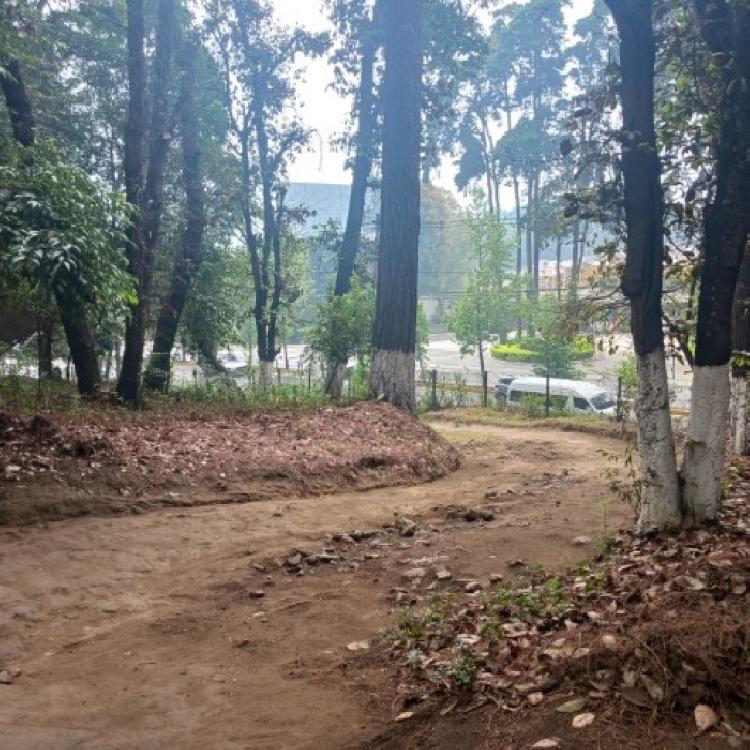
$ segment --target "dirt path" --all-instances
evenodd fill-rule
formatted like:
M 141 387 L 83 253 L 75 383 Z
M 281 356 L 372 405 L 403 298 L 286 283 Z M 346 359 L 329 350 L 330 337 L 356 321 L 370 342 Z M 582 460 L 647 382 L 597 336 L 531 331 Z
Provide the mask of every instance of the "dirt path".
M 348 642 L 372 639 L 393 622 L 394 588 L 402 588 L 401 597 L 424 596 L 437 568 L 445 566 L 454 576 L 445 586 L 462 586 L 460 578 L 485 581 L 491 573 L 508 573 L 507 563 L 520 558 L 552 566 L 576 561 L 593 553 L 595 543 L 577 547 L 572 540 L 579 535 L 602 536 L 606 482 L 602 472 L 611 463 L 599 451 L 621 454 L 622 442 L 569 432 L 443 426 L 440 431 L 462 445 L 465 466 L 456 473 L 431 484 L 285 501 L 158 511 L 142 516 L 65 521 L 44 527 L 0 530 L 0 668 L 18 666 L 23 674 L 11 685 L 0 685 L 0 746 L 11 748 L 336 748 L 357 747 L 393 717 L 386 666 L 369 667 L 346 651 Z M 343 558 L 333 564 L 301 565 L 301 575 L 280 564 L 297 548 L 320 553 L 324 547 Z M 382 529 L 398 512 L 418 521 L 418 533 L 410 538 Z M 467 523 L 445 506 L 469 506 L 494 513 L 494 520 Z M 627 522 L 627 511 L 613 500 L 606 507 L 609 529 Z M 371 539 L 334 541 L 327 535 L 357 529 L 381 532 Z M 424 568 L 424 578 L 404 579 L 405 571 Z

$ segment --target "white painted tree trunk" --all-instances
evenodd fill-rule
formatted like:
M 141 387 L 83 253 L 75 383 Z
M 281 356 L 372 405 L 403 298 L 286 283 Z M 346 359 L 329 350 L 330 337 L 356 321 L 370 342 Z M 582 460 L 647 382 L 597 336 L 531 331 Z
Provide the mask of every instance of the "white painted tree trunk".
M 271 387 L 274 381 L 274 361 L 268 361 L 260 360 L 259 365 L 259 383 L 261 388 L 264 389 Z
M 691 404 L 691 413 L 686 444 L 683 473 L 684 481 L 684 501 L 686 520 L 698 524 L 716 521 L 720 507 L 727 435 L 730 392 L 730 379 L 729 364 L 714 366 L 699 366 L 694 368 Z
M 415 356 L 414 352 L 406 352 L 395 350 L 374 350 L 371 374 L 371 388 L 375 396 L 386 400 L 398 407 L 416 413 Z
M 645 534 L 659 530 L 672 529 L 680 526 L 682 518 L 680 490 L 669 406 L 668 384 L 664 350 L 659 349 L 646 355 L 638 357 L 639 391 L 635 406 L 637 417 L 637 435 L 640 463 L 639 471 L 640 487 L 640 506 L 636 533 Z
M 731 450 L 734 455 L 748 455 L 750 451 L 750 409 L 748 409 L 748 399 L 750 395 L 750 388 L 748 388 L 748 379 L 743 375 L 733 375 L 731 379 L 730 412 L 731 438 Z

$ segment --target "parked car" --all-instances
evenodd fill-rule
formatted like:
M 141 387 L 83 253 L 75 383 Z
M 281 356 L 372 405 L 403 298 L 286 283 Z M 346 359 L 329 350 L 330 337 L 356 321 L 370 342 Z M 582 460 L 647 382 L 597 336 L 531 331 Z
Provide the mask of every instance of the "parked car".
M 553 411 L 565 411 L 603 415 L 612 417 L 616 416 L 616 403 L 612 396 L 598 385 L 589 382 L 550 378 L 549 383 L 550 406 Z M 522 377 L 514 379 L 508 386 L 507 404 L 509 408 L 520 408 L 531 400 L 541 399 L 543 404 L 546 394 L 546 379 L 542 377 Z
M 513 381 L 515 377 L 500 377 L 500 378 L 495 385 L 495 398 L 500 402 L 505 403 L 508 398 L 510 385 Z

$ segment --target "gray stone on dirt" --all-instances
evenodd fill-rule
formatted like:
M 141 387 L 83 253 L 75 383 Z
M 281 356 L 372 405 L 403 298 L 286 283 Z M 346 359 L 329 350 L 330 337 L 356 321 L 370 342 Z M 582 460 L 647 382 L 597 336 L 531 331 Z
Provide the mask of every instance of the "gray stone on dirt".
M 254 590 L 256 591 L 252 591 L 248 592 L 248 596 L 251 598 L 263 598 L 265 595 L 265 591 L 261 590 Z
M 452 576 L 451 572 L 445 568 L 441 568 L 436 573 L 436 578 L 441 581 L 449 580 Z
M 252 563 L 251 566 L 253 568 L 258 572 L 263 573 L 266 571 L 266 566 L 262 564 L 256 563 Z
M 426 569 L 422 567 L 414 567 L 407 570 L 402 573 L 402 577 L 408 579 L 419 579 L 424 577 L 427 573 Z
M 365 540 L 370 539 L 376 536 L 378 532 L 371 530 L 352 530 L 349 534 L 345 534 L 339 535 L 342 537 L 342 541 L 344 541 L 343 537 L 348 537 L 356 542 L 360 542 Z
M 303 557 L 299 552 L 286 559 L 286 565 L 290 567 L 299 567 L 302 563 Z
M 489 579 L 490 583 L 492 584 L 496 584 L 501 582 L 504 580 L 504 576 L 501 574 L 490 574 Z
M 576 546 L 586 546 L 592 544 L 592 538 L 585 536 L 578 536 L 573 539 L 573 544 Z
M 404 516 L 398 516 L 395 521 L 395 525 L 401 536 L 406 537 L 410 537 L 415 535 L 417 528 L 416 522 L 409 518 Z
M 13 683 L 16 678 L 20 676 L 22 672 L 20 668 L 12 668 L 0 671 L 0 684 L 4 684 L 9 685 Z
M 587 702 L 586 698 L 575 698 L 558 705 L 555 710 L 560 713 L 578 713 L 586 706 Z
M 465 593 L 476 593 L 482 591 L 482 586 L 480 582 L 476 581 L 468 581 L 465 586 Z

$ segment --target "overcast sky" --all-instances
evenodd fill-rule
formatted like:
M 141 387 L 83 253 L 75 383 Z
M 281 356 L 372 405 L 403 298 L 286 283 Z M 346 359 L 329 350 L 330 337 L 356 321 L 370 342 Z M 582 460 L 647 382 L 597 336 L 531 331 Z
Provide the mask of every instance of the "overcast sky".
M 344 168 L 345 155 L 331 151 L 330 138 L 341 131 L 348 117 L 350 106 L 349 101 L 336 95 L 330 88 L 333 78 L 332 70 L 325 57 L 307 63 L 304 82 L 300 84 L 299 90 L 304 109 L 304 122 L 316 131 L 311 143 L 311 152 L 300 155 L 290 169 L 290 181 L 295 182 L 315 182 L 349 184 L 351 175 Z M 322 0 L 271 0 L 280 21 L 289 26 L 299 25 L 313 31 L 327 30 L 330 26 L 322 8 Z M 569 22 L 590 12 L 593 0 L 572 0 Z M 446 160 L 436 180 L 439 185 L 453 190 L 451 160 Z

